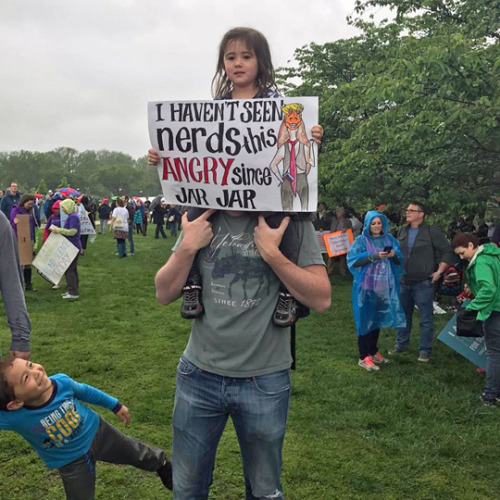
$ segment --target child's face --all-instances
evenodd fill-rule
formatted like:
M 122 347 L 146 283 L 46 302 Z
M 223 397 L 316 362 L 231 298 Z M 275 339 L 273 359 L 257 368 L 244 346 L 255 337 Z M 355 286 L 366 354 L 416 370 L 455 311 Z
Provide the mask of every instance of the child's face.
M 52 393 L 52 382 L 48 377 L 42 365 L 18 358 L 15 358 L 11 366 L 7 368 L 4 374 L 7 382 L 12 389 L 16 399 L 24 404 L 36 406 L 45 403 L 50 397 Z
M 224 53 L 224 68 L 228 78 L 232 83 L 234 87 L 244 88 L 253 86 L 257 88 L 258 63 L 257 58 L 253 50 L 247 47 L 246 43 L 241 40 L 230 40 L 226 46 Z

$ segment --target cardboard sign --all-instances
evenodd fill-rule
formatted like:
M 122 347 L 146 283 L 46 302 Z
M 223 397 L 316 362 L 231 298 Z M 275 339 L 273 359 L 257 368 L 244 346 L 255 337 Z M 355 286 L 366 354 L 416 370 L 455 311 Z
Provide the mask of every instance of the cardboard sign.
M 327 250 L 325 241 L 324 236 L 328 234 L 330 234 L 324 231 L 316 231 L 316 237 L 322 254 L 327 254 Z
M 484 337 L 461 337 L 456 335 L 456 324 L 457 316 L 455 313 L 454 315 L 439 334 L 437 338 L 464 357 L 481 368 L 486 369 L 487 362 L 486 351 L 486 347 L 484 341 Z
M 40 250 L 36 257 L 33 261 L 33 265 L 41 276 L 53 284 L 59 283 L 71 263 L 78 254 L 80 250 L 75 246 L 66 238 L 60 234 L 56 233 L 51 233 Z
M 346 231 L 338 231 L 331 233 L 326 234 L 323 236 L 326 247 L 329 257 L 333 257 L 345 254 L 347 254 L 349 250 L 354 239 L 353 237 L 353 233 L 351 229 L 347 229 Z
M 234 100 L 149 102 L 148 107 L 150 142 L 160 156 L 158 170 L 164 196 L 167 203 L 196 207 L 245 211 L 282 211 L 311 212 L 317 209 L 317 170 L 318 160 L 317 149 L 310 132 L 312 127 L 318 123 L 318 99 L 314 97 Z
M 31 239 L 30 222 L 30 215 L 26 214 L 19 214 L 16 216 L 17 222 L 17 235 L 19 252 L 20 262 L 21 265 L 31 265 L 33 258 L 33 243 Z

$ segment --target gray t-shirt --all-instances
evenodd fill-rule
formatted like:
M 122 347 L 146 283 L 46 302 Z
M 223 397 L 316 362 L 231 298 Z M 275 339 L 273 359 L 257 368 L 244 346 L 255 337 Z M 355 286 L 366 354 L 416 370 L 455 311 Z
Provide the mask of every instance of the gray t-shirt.
M 210 244 L 199 252 L 198 265 L 203 281 L 202 299 L 205 309 L 204 315 L 193 321 L 191 334 L 184 355 L 194 364 L 204 370 L 224 376 L 237 377 L 250 377 L 271 373 L 289 368 L 291 363 L 289 328 L 278 328 L 272 322 L 272 317 L 278 298 L 280 281 L 270 267 L 260 256 L 253 239 L 254 229 L 259 220 L 254 215 L 246 214 L 234 216 L 222 211 L 216 214 L 212 228 L 215 235 Z M 298 267 L 324 264 L 312 224 L 307 221 L 298 221 L 298 231 L 301 243 L 298 261 Z M 174 247 L 175 252 L 180 242 L 181 236 Z

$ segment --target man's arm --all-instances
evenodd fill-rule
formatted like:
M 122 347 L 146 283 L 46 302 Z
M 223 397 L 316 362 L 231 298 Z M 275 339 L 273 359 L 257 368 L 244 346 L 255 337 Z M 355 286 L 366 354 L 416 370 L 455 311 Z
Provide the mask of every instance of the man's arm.
M 177 249 L 170 257 L 166 263 L 157 273 L 155 279 L 156 297 L 163 305 L 167 305 L 180 297 L 194 259 L 198 250 L 208 245 L 213 237 L 212 226 L 208 219 L 216 210 L 208 210 L 190 223 L 186 211 L 182 217 L 182 228 L 183 232 L 182 239 Z
M 12 340 L 10 350 L 12 354 L 28 359 L 30 352 L 30 342 L 31 322 L 26 307 L 16 244 L 11 226 L 4 214 L 0 212 L 0 290 L 2 295 L 8 323 L 11 333 Z
M 283 255 L 279 249 L 279 245 L 290 220 L 288 217 L 284 218 L 280 226 L 275 229 L 270 228 L 265 221 L 264 217 L 259 216 L 259 223 L 254 232 L 254 240 L 262 258 L 272 269 L 296 300 L 320 313 L 326 312 L 331 303 L 331 287 L 324 265 L 312 265 L 300 267 L 292 262 Z
M 432 226 L 429 231 L 432 231 L 432 243 L 439 263 L 438 268 L 431 276 L 431 280 L 433 283 L 438 281 L 447 268 L 449 264 L 452 264 L 455 260 L 455 255 L 450 243 L 440 230 Z

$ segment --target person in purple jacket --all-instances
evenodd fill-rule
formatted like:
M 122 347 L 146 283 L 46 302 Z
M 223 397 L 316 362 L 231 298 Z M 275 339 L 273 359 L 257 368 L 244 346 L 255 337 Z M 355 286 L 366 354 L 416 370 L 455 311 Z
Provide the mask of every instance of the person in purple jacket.
M 25 194 L 21 196 L 18 204 L 13 206 L 10 213 L 10 222 L 17 239 L 17 225 L 19 220 L 18 215 L 29 215 L 30 232 L 32 248 L 34 248 L 35 238 L 35 231 L 36 223 L 34 215 L 35 196 L 29 194 Z M 24 285 L 26 291 L 34 291 L 32 284 L 32 269 L 31 265 L 24 265 L 23 268 Z
M 48 228 L 53 232 L 59 233 L 66 237 L 78 250 L 81 250 L 80 231 L 80 220 L 76 209 L 76 205 L 74 201 L 70 199 L 66 199 L 60 203 L 61 212 L 61 227 L 52 225 Z M 78 253 L 65 272 L 66 286 L 66 292 L 62 296 L 63 299 L 75 300 L 79 298 L 79 283 L 77 265 L 79 254 Z M 62 216 L 64 213 L 66 217 Z

